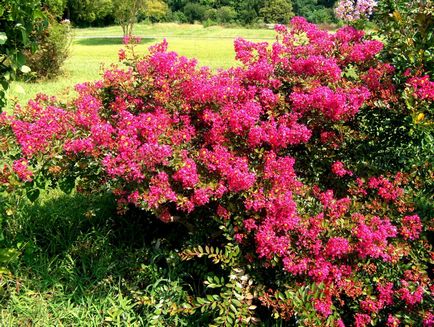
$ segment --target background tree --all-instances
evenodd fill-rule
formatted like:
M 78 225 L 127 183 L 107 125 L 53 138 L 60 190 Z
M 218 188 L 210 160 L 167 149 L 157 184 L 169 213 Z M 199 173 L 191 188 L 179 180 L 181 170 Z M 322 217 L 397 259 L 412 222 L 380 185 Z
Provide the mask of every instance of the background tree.
M 160 20 L 168 14 L 169 10 L 167 3 L 161 0 L 146 0 L 144 6 L 143 14 L 144 16 L 152 21 L 158 21 Z
M 146 0 L 113 0 L 113 15 L 117 23 L 121 26 L 124 36 L 132 35 L 132 31 L 135 23 L 138 21 L 138 17 L 141 12 L 145 9 Z
M 261 17 L 263 17 L 264 21 L 268 23 L 280 23 L 284 24 L 288 23 L 291 18 L 295 15 L 292 11 L 292 3 L 288 0 L 270 0 L 266 1 L 264 7 L 261 8 L 260 13 Z
M 333 9 L 336 2 L 335 0 L 292 0 L 294 7 L 294 11 L 297 16 L 301 16 L 305 17 L 310 21 L 316 23 L 329 23 L 335 20 L 333 12 Z
M 196 21 L 202 21 L 205 19 L 207 8 L 206 6 L 198 3 L 187 3 L 184 7 L 183 11 L 185 15 L 190 23 L 194 23 Z
M 244 0 L 237 3 L 236 8 L 236 9 L 238 13 L 238 19 L 242 24 L 247 25 L 251 24 L 258 20 L 259 16 L 259 12 L 260 10 L 264 5 L 266 1 L 264 0 Z
M 216 21 L 219 23 L 223 24 L 227 23 L 231 23 L 236 19 L 237 15 L 237 13 L 233 7 L 229 6 L 224 6 L 217 9 L 216 14 Z
M 112 11 L 113 5 L 112 0 L 68 0 L 67 7 L 67 18 L 71 20 L 75 24 L 81 26 L 87 26 L 93 23 L 94 24 L 104 20 Z M 128 1 L 124 1 L 121 3 L 128 3 Z

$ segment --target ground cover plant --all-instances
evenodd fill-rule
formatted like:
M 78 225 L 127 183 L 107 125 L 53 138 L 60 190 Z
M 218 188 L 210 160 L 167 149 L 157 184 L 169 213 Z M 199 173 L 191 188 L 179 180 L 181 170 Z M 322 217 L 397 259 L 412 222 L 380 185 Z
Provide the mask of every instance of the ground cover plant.
M 137 312 L 155 309 L 146 322 L 134 317 L 132 323 L 179 324 L 250 325 L 273 316 L 289 323 L 314 326 L 419 325 L 433 326 L 432 248 L 426 234 L 432 227 L 432 216 L 420 211 L 415 202 L 411 174 L 373 165 L 370 156 L 349 151 L 369 137 L 363 121 L 357 120 L 366 113 L 402 110 L 400 90 L 420 108 L 432 108 L 434 83 L 426 76 L 409 74 L 403 91 L 396 85 L 393 65 L 378 60 L 383 43 L 365 37 L 364 32 L 347 26 L 334 33 L 323 31 L 297 16 L 289 26 L 277 26 L 277 41 L 272 45 L 236 39 L 235 50 L 239 66 L 215 72 L 169 50 L 166 41 L 153 46 L 144 58 L 135 51 L 136 38 L 126 38 L 127 49 L 118 53 L 123 64 L 106 70 L 99 81 L 77 85 L 78 97 L 62 103 L 42 94 L 25 106 L 17 105 L 13 115 L 1 115 L 3 163 L 2 187 L 10 191 L 21 192 L 33 201 L 48 184 L 68 193 L 75 188 L 89 197 L 108 193 L 116 198 L 118 214 L 142 218 L 148 229 L 153 218 L 177 229 L 175 240 L 167 240 L 169 248 L 180 250 L 180 255 L 171 253 L 164 261 L 173 269 L 184 267 L 190 273 L 159 293 L 150 295 L 138 285 L 128 293 L 136 302 L 118 297 L 125 307 L 138 306 Z M 115 323 L 127 318 L 115 314 L 106 321 Z M 177 298 L 166 293 L 180 287 Z

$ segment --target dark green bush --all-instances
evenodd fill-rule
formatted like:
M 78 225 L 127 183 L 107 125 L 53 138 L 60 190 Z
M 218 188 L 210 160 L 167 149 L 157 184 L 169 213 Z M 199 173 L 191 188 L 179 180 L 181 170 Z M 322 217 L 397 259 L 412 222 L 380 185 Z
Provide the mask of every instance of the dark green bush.
M 176 12 L 169 13 L 168 16 L 168 21 L 171 21 L 179 23 L 187 23 L 188 21 L 187 17 L 185 15 L 182 11 L 174 11 Z
M 196 21 L 202 21 L 204 20 L 207 9 L 207 7 L 206 6 L 194 3 L 189 3 L 184 7 L 183 11 L 188 21 L 188 22 L 193 23 Z
M 56 17 L 61 18 L 62 18 L 66 8 L 67 4 L 67 0 L 43 0 L 42 4 L 50 13 Z

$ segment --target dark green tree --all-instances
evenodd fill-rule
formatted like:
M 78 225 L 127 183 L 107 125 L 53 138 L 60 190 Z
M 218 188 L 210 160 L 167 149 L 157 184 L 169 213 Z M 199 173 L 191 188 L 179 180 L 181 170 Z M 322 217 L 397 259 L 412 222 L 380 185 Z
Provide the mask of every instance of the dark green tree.
M 207 6 L 197 3 L 189 3 L 187 4 L 186 4 L 183 10 L 184 13 L 190 23 L 194 23 L 196 21 L 203 21 L 205 17 L 207 9 L 208 9 Z
M 266 1 L 264 0 L 242 0 L 244 1 L 239 1 L 236 5 L 235 9 L 236 8 L 238 15 L 238 19 L 241 23 L 246 24 L 251 24 L 258 20 L 260 14 L 259 13 L 260 9 L 264 6 Z
M 290 19 L 294 16 L 292 9 L 292 3 L 288 0 L 270 0 L 265 2 L 265 4 L 260 10 L 260 14 L 264 21 L 268 23 L 280 23 L 284 24 L 288 23 Z
M 111 0 L 68 0 L 67 8 L 68 14 L 68 18 L 73 22 L 78 25 L 89 25 L 97 21 L 102 20 L 112 13 L 113 5 Z
M 329 23 L 334 21 L 334 17 L 333 10 L 336 0 L 292 0 L 293 2 L 294 11 L 296 15 L 306 17 L 310 21 L 314 23 Z

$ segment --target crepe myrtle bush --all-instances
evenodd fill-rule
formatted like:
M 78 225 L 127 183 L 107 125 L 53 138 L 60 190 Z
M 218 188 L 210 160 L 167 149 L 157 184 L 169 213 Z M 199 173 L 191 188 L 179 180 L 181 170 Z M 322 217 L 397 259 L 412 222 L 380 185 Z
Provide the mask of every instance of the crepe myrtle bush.
M 406 175 L 401 173 L 369 176 L 361 162 L 350 161 L 340 149 L 348 141 L 358 137 L 353 124 L 361 111 L 375 110 L 378 103 L 388 104 L 391 111 L 396 100 L 392 65 L 378 61 L 377 55 L 383 47 L 381 41 L 366 39 L 363 32 L 347 26 L 332 34 L 319 29 L 302 18 L 294 17 L 289 26 L 278 26 L 276 43 L 256 43 L 241 39 L 235 41 L 236 57 L 241 64 L 236 67 L 215 72 L 169 50 L 165 41 L 150 48 L 147 55 L 139 57 L 134 51 L 135 38 L 119 56 L 123 64 L 106 69 L 99 81 L 77 85 L 78 98 L 63 107 L 46 96 L 40 96 L 24 107 L 17 106 L 15 114 L 10 117 L 3 115 L 2 124 L 8 125 L 21 149 L 21 155 L 7 171 L 29 181 L 40 174 L 56 183 L 90 193 L 109 189 L 118 199 L 119 212 L 125 212 L 131 204 L 152 212 L 163 222 L 184 221 L 201 226 L 204 219 L 214 219 L 231 228 L 230 237 L 241 249 L 239 266 L 245 267 L 257 288 L 256 302 L 268 308 L 283 319 L 296 319 L 301 325 L 366 326 L 372 324 L 395 326 L 402 324 L 432 326 L 434 319 L 432 295 L 434 290 L 428 266 L 433 260 L 432 249 L 424 234 L 433 227 L 429 217 L 420 217 L 414 209 Z M 416 95 L 425 101 L 432 101 L 432 82 L 419 78 L 408 81 Z M 194 216 L 199 209 L 202 217 Z

